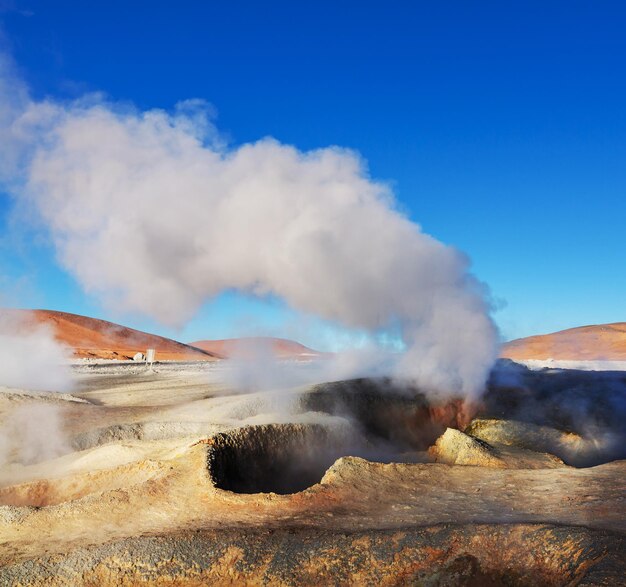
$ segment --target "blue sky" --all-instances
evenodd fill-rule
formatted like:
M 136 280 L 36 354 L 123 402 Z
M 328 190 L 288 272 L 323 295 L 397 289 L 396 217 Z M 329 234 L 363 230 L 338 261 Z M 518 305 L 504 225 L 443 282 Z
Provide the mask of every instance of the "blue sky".
M 218 125 L 235 145 L 270 135 L 305 150 L 335 144 L 357 149 L 368 162 L 372 177 L 391 182 L 402 209 L 432 235 L 463 250 L 472 259 L 474 272 L 489 285 L 499 307 L 495 317 L 506 339 L 586 324 L 626 320 L 626 230 L 626 4 L 619 2 L 287 2 L 31 1 L 0 2 L 4 43 L 36 97 L 73 98 L 90 91 L 103 91 L 113 99 L 133 102 L 140 108 L 170 108 L 181 99 L 200 97 L 215 105 Z M 10 200 L 1 194 L 0 285 L 10 303 L 85 313 L 172 335 L 186 340 L 264 332 L 293 335 L 314 346 L 331 347 L 335 330 L 299 320 L 276 300 L 264 302 L 227 294 L 208 305 L 183 332 L 172 332 L 137 316 L 118 316 L 103 309 L 58 267 L 44 237 L 9 227 Z

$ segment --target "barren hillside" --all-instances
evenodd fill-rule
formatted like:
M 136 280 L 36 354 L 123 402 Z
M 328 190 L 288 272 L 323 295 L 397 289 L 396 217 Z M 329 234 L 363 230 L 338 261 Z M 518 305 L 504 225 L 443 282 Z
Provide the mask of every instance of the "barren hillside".
M 545 359 L 572 360 L 626 360 L 626 322 L 608 324 L 584 326 L 565 330 L 549 334 L 533 336 L 514 340 L 504 345 L 501 356 L 515 360 Z
M 2 309 L 1 314 L 19 320 L 26 328 L 30 324 L 44 325 L 51 328 L 57 340 L 73 350 L 76 358 L 130 359 L 138 352 L 145 353 L 148 348 L 154 348 L 157 353 L 157 360 L 211 360 L 220 358 L 208 351 L 197 349 L 185 344 L 163 337 L 150 334 L 103 320 L 63 312 L 44 310 L 26 310 Z
M 244 357 L 252 355 L 256 356 L 268 353 L 278 358 L 285 359 L 289 358 L 300 359 L 307 359 L 319 357 L 325 354 L 307 347 L 297 342 L 287 339 L 267 337 L 247 337 L 240 338 L 217 340 L 203 340 L 190 343 L 191 346 L 216 354 L 225 358 L 230 358 L 234 356 Z

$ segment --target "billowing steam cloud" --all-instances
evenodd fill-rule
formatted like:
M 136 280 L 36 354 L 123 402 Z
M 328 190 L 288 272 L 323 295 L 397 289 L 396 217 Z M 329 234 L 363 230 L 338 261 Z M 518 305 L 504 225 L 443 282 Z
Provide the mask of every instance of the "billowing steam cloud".
M 397 364 L 398 373 L 433 391 L 475 394 L 483 385 L 496 353 L 497 338 L 482 285 L 468 272 L 468 261 L 461 253 L 435 240 L 395 209 L 390 188 L 369 178 L 365 164 L 354 151 L 333 147 L 304 152 L 270 138 L 233 148 L 225 148 L 200 101 L 181 102 L 173 113 L 156 110 L 142 112 L 106 102 L 94 96 L 72 103 L 34 102 L 21 93 L 19 109 L 5 93 L 13 86 L 4 81 L 2 92 L 5 144 L 13 146 L 11 158 L 5 157 L 2 168 L 12 167 L 10 182 L 20 201 L 31 203 L 49 228 L 62 265 L 72 272 L 86 290 L 126 310 L 143 312 L 169 325 L 179 325 L 190 319 L 203 302 L 226 289 L 279 296 L 294 308 L 351 327 L 399 332 L 408 350 Z

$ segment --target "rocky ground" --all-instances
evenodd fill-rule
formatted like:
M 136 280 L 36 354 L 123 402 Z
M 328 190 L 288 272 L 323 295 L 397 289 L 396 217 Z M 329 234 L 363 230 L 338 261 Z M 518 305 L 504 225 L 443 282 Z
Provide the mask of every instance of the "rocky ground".
M 156 366 L 152 372 L 138 366 L 79 368 L 79 386 L 71 395 L 41 394 L 5 389 L 0 392 L 0 415 L 6 428 L 19 419 L 18 431 L 33 450 L 5 444 L 0 477 L 0 585 L 328 585 L 619 585 L 625 574 L 626 465 L 620 412 L 626 387 L 617 376 L 599 375 L 594 382 L 567 372 L 531 373 L 506 363 L 466 428 L 467 408 L 454 401 L 434 406 L 420 394 L 382 380 L 345 382 L 270 392 L 231 393 L 211 367 Z M 29 427 L 29 413 L 39 425 Z

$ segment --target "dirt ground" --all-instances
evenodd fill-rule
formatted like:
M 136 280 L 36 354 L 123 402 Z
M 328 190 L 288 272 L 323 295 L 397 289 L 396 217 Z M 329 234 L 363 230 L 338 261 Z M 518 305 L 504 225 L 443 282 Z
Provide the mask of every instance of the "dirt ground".
M 624 573 L 626 461 L 616 460 L 580 469 L 546 453 L 546 446 L 527 446 L 539 428 L 518 422 L 507 428 L 506 419 L 477 421 L 470 429 L 482 432 L 477 437 L 445 431 L 450 422 L 434 420 L 423 399 L 360 383 L 234 394 L 225 387 L 215 367 L 163 365 L 151 371 L 133 366 L 78 369 L 79 387 L 70 395 L 38 394 L 6 389 L 0 391 L 0 417 L 7 426 L 17 408 L 26 414 L 35 406 L 49 406 L 62 427 L 39 426 L 24 442 L 51 444 L 51 434 L 64 435 L 59 454 L 30 457 L 29 463 L 10 449 L 0 472 L 0 585 L 175 585 L 307 584 L 398 585 L 613 585 Z

